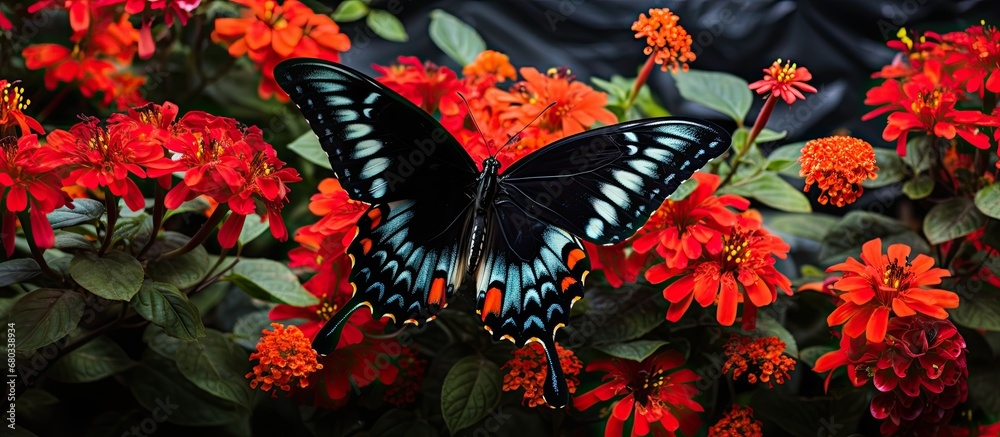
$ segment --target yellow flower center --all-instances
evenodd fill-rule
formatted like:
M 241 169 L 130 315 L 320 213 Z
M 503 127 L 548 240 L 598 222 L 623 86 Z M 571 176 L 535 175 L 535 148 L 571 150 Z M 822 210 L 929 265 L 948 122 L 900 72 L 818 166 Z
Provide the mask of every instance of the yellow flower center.
M 321 303 L 315 312 L 318 318 L 324 321 L 330 320 L 332 316 L 337 312 L 338 306 L 326 300 L 327 295 L 324 294 L 321 298 Z
M 779 58 L 774 62 L 770 68 L 770 73 L 774 79 L 780 83 L 789 83 L 793 81 L 796 75 L 797 64 L 786 60 L 782 67 L 782 60 Z
M 943 93 L 939 90 L 934 90 L 933 92 L 921 94 L 915 99 L 911 105 L 911 110 L 916 113 L 918 113 L 925 109 L 933 110 L 937 108 L 940 102 Z

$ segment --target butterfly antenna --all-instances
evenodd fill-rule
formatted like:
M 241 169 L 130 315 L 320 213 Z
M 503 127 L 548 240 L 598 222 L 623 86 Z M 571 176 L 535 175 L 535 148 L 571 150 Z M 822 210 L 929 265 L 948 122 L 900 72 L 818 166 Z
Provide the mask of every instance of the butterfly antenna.
M 457 93 L 466 105 L 469 110 L 469 115 L 473 122 L 477 130 L 480 134 L 488 151 L 489 151 L 490 144 L 489 143 L 478 123 L 468 102 L 465 96 L 461 92 L 457 92 Z
M 519 139 L 519 135 L 528 127 L 532 125 L 535 121 L 549 109 L 553 107 L 557 102 L 552 102 L 544 108 L 528 123 L 512 136 L 508 140 L 493 156 L 498 155 L 503 149 Z

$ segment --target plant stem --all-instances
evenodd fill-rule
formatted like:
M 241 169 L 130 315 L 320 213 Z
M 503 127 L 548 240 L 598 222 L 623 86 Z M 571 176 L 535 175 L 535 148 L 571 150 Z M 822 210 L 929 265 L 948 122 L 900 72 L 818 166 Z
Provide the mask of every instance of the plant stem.
M 753 144 L 756 138 L 767 123 L 770 117 L 774 107 L 777 101 L 777 97 L 772 94 L 768 97 L 756 120 L 746 141 L 736 157 L 734 159 L 733 163 L 729 172 L 719 185 L 721 187 L 730 181 L 736 172 L 742 162 L 742 159 Z
M 27 212 L 20 212 L 18 216 L 22 225 L 26 240 L 33 258 L 39 266 L 43 273 L 50 277 L 62 280 L 63 278 L 52 270 L 51 269 L 44 258 L 42 250 L 38 246 L 34 239 L 29 218 Z
M 99 256 L 103 256 L 111 246 L 114 230 L 118 217 L 118 213 L 117 202 L 114 195 L 109 192 L 107 192 L 104 199 L 106 208 L 107 220 L 107 225 L 105 231 L 105 237 L 99 251 Z
M 153 217 L 152 216 L 153 222 L 148 241 L 144 245 L 136 256 L 136 258 L 141 259 L 156 240 L 165 215 L 165 200 L 166 190 L 158 182 L 155 186 L 154 200 Z
M 624 110 L 628 110 L 634 102 L 642 87 L 646 82 L 655 64 L 654 59 L 655 53 L 650 55 L 640 71 L 640 72 L 629 95 L 629 98 L 625 106 Z
M 192 250 L 202 244 L 222 221 L 229 209 L 225 204 L 220 204 L 213 213 L 192 238 L 180 248 L 174 250 L 160 255 L 156 260 L 159 261 L 170 259 L 184 254 Z

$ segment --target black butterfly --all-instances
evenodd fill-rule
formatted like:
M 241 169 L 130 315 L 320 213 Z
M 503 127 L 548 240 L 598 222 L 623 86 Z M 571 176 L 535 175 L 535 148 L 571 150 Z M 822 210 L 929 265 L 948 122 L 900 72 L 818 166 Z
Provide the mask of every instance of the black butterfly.
M 517 161 L 502 173 L 498 159 L 486 158 L 482 172 L 459 143 L 434 118 L 393 91 L 349 67 L 320 60 L 294 58 L 276 66 L 274 77 L 306 117 L 329 157 L 334 173 L 351 198 L 372 204 L 357 222 L 357 234 L 347 251 L 354 263 L 350 277 L 356 292 L 347 305 L 321 329 L 312 346 L 323 355 L 335 349 L 344 322 L 352 312 L 366 305 L 374 315 L 392 318 L 398 326 L 429 321 L 445 307 L 466 274 L 476 277 L 477 311 L 494 339 L 509 339 L 519 346 L 537 340 L 544 348 L 549 365 L 544 397 L 551 407 L 564 407 L 569 398 L 554 342 L 555 331 L 569 322 L 570 306 L 583 295 L 583 282 L 591 266 L 580 238 L 603 245 L 619 243 L 634 234 L 667 197 L 694 172 L 729 148 L 730 136 L 720 128 L 704 121 L 682 118 L 659 118 L 623 123 L 591 130 L 559 140 Z

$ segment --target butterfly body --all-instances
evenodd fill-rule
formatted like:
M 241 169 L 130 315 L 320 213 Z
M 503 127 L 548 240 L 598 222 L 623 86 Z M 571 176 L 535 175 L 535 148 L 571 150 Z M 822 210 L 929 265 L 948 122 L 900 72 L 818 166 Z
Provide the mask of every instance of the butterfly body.
M 551 407 L 563 407 L 569 399 L 554 340 L 556 330 L 568 324 L 571 305 L 583 296 L 583 283 L 591 267 L 582 239 L 605 245 L 619 243 L 635 233 L 671 192 L 699 168 L 729 148 L 729 135 L 718 127 L 699 120 L 679 118 L 641 120 L 598 128 L 556 141 L 503 168 L 494 156 L 484 159 L 481 171 L 463 147 L 434 118 L 396 93 L 349 67 L 321 60 L 292 59 L 275 67 L 275 79 L 301 110 L 329 156 L 332 169 L 351 198 L 372 204 L 357 222 L 357 234 L 347 251 L 353 262 L 350 280 L 355 289 L 353 297 L 321 330 L 312 344 L 323 355 L 337 348 L 340 330 L 352 312 L 367 306 L 375 317 L 387 317 L 399 325 L 407 323 L 418 325 L 434 318 L 447 304 L 466 276 L 473 277 L 477 313 L 494 340 L 507 339 L 519 346 L 535 341 L 543 345 L 548 367 L 544 396 Z

